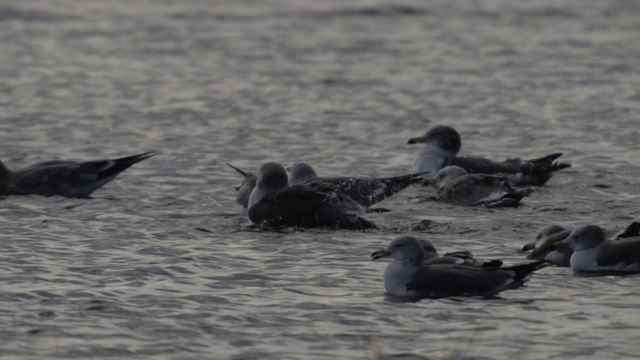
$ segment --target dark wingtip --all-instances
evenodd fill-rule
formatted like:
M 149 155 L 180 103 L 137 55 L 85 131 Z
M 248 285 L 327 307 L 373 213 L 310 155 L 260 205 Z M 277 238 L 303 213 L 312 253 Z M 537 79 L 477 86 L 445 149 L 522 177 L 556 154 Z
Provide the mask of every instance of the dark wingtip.
M 156 155 L 156 153 L 154 152 L 145 152 L 147 153 L 143 153 L 126 157 L 120 158 L 113 160 L 115 161 L 122 164 L 132 165 L 136 163 Z
M 247 177 L 249 176 L 248 173 L 245 172 L 234 166 L 229 163 L 224 163 L 228 166 L 235 170 L 241 174 L 245 177 Z

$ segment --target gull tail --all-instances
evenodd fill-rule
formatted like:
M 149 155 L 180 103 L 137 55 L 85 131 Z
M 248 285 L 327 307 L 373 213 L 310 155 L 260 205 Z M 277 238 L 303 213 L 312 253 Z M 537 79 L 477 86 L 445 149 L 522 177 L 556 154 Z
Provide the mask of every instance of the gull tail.
M 116 159 L 92 161 L 83 163 L 79 166 L 79 170 L 84 173 L 94 173 L 97 175 L 96 182 L 115 177 L 115 176 L 137 163 L 150 157 L 155 155 L 154 151 Z
M 520 167 L 520 171 L 524 174 L 531 175 L 554 172 L 567 168 L 571 167 L 571 164 L 563 163 L 556 162 L 555 160 L 562 156 L 562 153 L 555 153 L 536 159 L 532 159 L 528 161 Z
M 513 281 L 523 283 L 529 280 L 529 279 L 535 271 L 540 269 L 552 265 L 547 262 L 542 260 L 512 266 L 500 268 L 503 270 L 511 271 L 513 274 Z

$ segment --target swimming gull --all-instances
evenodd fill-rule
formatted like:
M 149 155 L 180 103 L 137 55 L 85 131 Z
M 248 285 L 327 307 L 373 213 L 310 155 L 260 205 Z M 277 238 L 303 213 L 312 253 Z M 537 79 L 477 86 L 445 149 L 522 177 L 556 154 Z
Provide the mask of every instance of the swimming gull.
M 289 183 L 293 185 L 298 184 L 307 184 L 313 181 L 326 183 L 334 185 L 344 193 L 360 204 L 367 207 L 385 199 L 392 195 L 401 191 L 413 184 L 420 183 L 424 180 L 420 177 L 425 173 L 412 174 L 394 177 L 380 178 L 354 177 L 319 177 L 315 171 L 309 164 L 300 162 L 292 164 L 289 168 L 290 172 Z
M 480 206 L 492 208 L 499 207 L 514 207 L 519 206 L 521 200 L 524 196 L 529 194 L 530 190 L 516 190 L 511 187 L 505 177 L 496 175 L 474 174 L 468 174 L 463 168 L 456 166 L 447 166 L 438 171 L 435 180 L 438 184 L 437 200 L 464 206 Z
M 635 237 L 625 238 L 619 241 L 612 241 L 608 240 L 602 228 L 596 225 L 586 225 L 578 228 L 572 231 L 570 235 L 562 242 L 573 249 L 570 261 L 571 268 L 575 271 L 582 272 L 604 272 L 635 273 L 640 272 L 640 237 Z
M 564 246 L 557 246 L 559 242 L 564 241 L 574 229 L 567 229 L 557 224 L 553 224 L 544 227 L 537 234 L 534 242 L 527 244 L 523 247 L 523 251 L 532 251 L 527 256 L 528 259 L 545 260 L 558 266 L 566 267 L 570 266 L 570 261 L 573 251 L 570 247 Z M 625 230 L 619 233 L 612 231 L 605 231 L 605 235 L 608 239 L 617 240 L 640 236 L 640 222 L 632 222 Z
M 381 250 L 373 253 L 371 258 L 376 259 L 389 256 L 394 259 L 387 267 L 384 274 L 384 282 L 386 291 L 393 295 L 411 297 L 425 297 L 436 298 L 452 296 L 492 296 L 502 291 L 519 287 L 527 281 L 535 270 L 548 266 L 544 261 L 538 261 L 514 266 L 498 268 L 491 267 L 485 268 L 471 266 L 446 264 L 424 265 L 424 252 L 423 247 L 419 240 L 412 236 L 400 236 L 392 241 L 385 250 Z
M 50 196 L 59 195 L 67 197 L 87 198 L 96 190 L 112 180 L 119 174 L 136 163 L 153 156 L 152 152 L 145 153 L 121 158 L 82 162 L 57 160 L 40 163 L 10 172 L 11 180 L 15 189 L 14 194 L 23 195 L 39 195 Z
M 230 167 L 236 170 L 236 171 L 244 176 L 244 178 L 241 183 L 236 189 L 237 191 L 236 202 L 240 205 L 245 209 L 247 209 L 250 195 L 257 182 L 257 178 L 254 174 L 250 172 L 246 172 L 228 163 L 225 163 Z
M 324 226 L 351 229 L 362 229 L 377 228 L 374 224 L 360 217 L 367 210 L 362 206 L 354 201 L 334 186 L 329 184 L 298 185 L 288 186 L 287 174 L 283 166 L 272 161 L 261 165 L 257 179 L 257 183 L 250 195 L 248 206 L 248 218 L 255 223 L 276 226 L 294 226 L 311 227 Z
M 456 165 L 464 169 L 470 174 L 506 174 L 512 186 L 537 185 L 542 185 L 550 178 L 553 172 L 569 167 L 569 164 L 554 162 L 563 153 L 554 153 L 541 158 L 529 160 L 511 159 L 499 162 L 477 157 L 458 157 L 457 155 L 461 147 L 461 141 L 459 133 L 451 127 L 443 125 L 436 125 L 428 130 L 424 135 L 410 139 L 407 144 L 425 143 L 424 147 L 417 152 L 414 163 L 414 172 L 431 171 L 431 178 L 442 168 L 449 165 Z

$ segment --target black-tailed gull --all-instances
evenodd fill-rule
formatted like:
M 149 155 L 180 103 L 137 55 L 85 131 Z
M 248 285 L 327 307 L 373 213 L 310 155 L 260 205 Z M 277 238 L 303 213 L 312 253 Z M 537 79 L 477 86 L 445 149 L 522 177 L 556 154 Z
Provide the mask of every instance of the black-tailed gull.
M 463 265 L 438 264 L 432 265 L 424 265 L 424 252 L 423 247 L 419 240 L 412 236 L 400 236 L 392 241 L 385 250 L 375 251 L 372 255 L 373 260 L 388 256 L 394 259 L 387 267 L 384 274 L 384 282 L 386 291 L 393 295 L 411 297 L 425 297 L 436 298 L 454 296 L 492 296 L 502 291 L 519 287 L 526 282 L 534 271 L 547 265 L 544 261 L 538 261 L 514 266 L 497 268 L 485 268 Z
M 10 172 L 11 181 L 15 189 L 15 194 L 24 195 L 38 195 L 51 196 L 58 195 L 69 197 L 87 198 L 96 190 L 112 180 L 119 174 L 136 163 L 153 156 L 152 152 L 145 153 L 121 158 L 82 162 L 58 160 L 40 163 Z
M 424 147 L 417 152 L 414 163 L 414 172 L 430 171 L 431 178 L 442 168 L 449 165 L 456 165 L 464 169 L 470 174 L 507 174 L 511 184 L 515 186 L 532 185 L 542 185 L 551 177 L 552 172 L 570 167 L 570 164 L 554 162 L 563 153 L 554 153 L 541 158 L 529 160 L 510 159 L 500 162 L 494 161 L 479 157 L 456 157 L 461 147 L 461 141 L 459 133 L 451 127 L 443 125 L 436 125 L 429 129 L 423 136 L 415 137 L 409 140 L 407 144 L 425 143 Z

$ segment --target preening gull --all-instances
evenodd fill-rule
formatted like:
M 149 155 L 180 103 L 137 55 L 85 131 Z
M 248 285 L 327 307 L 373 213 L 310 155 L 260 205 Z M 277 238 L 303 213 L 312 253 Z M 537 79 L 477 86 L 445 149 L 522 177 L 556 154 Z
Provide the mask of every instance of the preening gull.
M 504 290 L 516 288 L 524 284 L 530 277 L 534 271 L 548 265 L 543 260 L 509 267 L 490 267 L 486 268 L 463 265 L 440 264 L 430 265 L 423 265 L 424 253 L 423 246 L 419 240 L 412 236 L 400 236 L 392 241 L 385 250 L 376 251 L 372 255 L 373 260 L 388 256 L 394 259 L 387 267 L 384 274 L 384 282 L 386 291 L 393 295 L 411 297 L 425 297 L 436 298 L 454 296 L 492 296 Z
M 334 185 L 342 192 L 360 204 L 367 207 L 385 199 L 392 195 L 401 191 L 413 184 L 420 183 L 424 180 L 420 177 L 425 173 L 412 174 L 394 177 L 382 178 L 352 177 L 319 177 L 315 171 L 309 164 L 300 162 L 292 164 L 289 168 L 290 172 L 289 181 L 291 185 L 302 184 L 307 184 L 311 182 L 320 182 Z
M 257 179 L 257 183 L 250 195 L 248 206 L 248 218 L 255 223 L 276 226 L 292 226 L 311 227 L 324 226 L 351 229 L 362 229 L 377 228 L 374 224 L 359 216 L 367 211 L 363 206 L 354 201 L 334 186 L 329 184 L 299 185 L 288 186 L 287 174 L 283 166 L 272 161 L 261 165 Z
M 40 163 L 10 172 L 12 193 L 20 195 L 39 195 L 50 196 L 59 195 L 67 197 L 87 198 L 96 190 L 112 180 L 119 174 L 131 166 L 154 155 L 153 151 L 145 153 L 122 158 L 82 162 L 58 160 Z M 9 171 L 0 163 L 4 169 L 2 171 Z
M 414 172 L 430 171 L 432 177 L 442 168 L 449 165 L 455 165 L 464 169 L 470 174 L 504 174 L 508 177 L 510 184 L 514 186 L 535 185 L 542 185 L 550 178 L 553 172 L 569 167 L 569 164 L 554 162 L 563 153 L 554 153 L 541 158 L 529 160 L 510 159 L 500 162 L 494 161 L 479 157 L 456 157 L 461 147 L 461 141 L 459 133 L 451 127 L 443 125 L 436 125 L 428 130 L 424 135 L 410 139 L 407 144 L 425 143 L 424 147 L 417 152 L 414 163 Z

